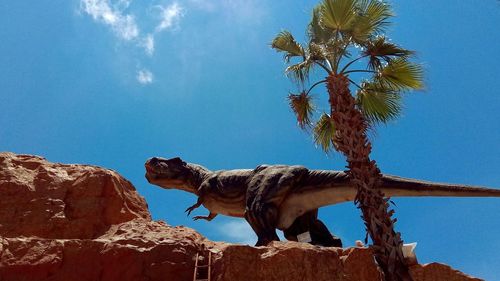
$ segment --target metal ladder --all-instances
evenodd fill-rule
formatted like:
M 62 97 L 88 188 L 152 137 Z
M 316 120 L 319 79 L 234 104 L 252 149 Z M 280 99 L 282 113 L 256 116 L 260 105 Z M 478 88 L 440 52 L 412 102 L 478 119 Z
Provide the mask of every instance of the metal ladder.
M 212 252 L 208 251 L 208 263 L 206 258 L 202 256 L 198 253 L 196 255 L 195 267 L 194 270 L 193 281 L 210 281 L 211 271 L 211 253 Z M 205 260 L 206 264 L 200 264 L 200 261 L 202 261 Z

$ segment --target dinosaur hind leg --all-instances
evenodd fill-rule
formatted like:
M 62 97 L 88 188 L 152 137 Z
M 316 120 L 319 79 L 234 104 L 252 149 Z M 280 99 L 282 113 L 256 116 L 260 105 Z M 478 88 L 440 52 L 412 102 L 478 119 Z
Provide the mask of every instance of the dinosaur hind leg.
M 318 245 L 322 245 L 328 247 L 342 247 L 342 243 L 341 239 L 331 234 L 326 226 L 321 220 L 317 219 L 313 224 L 311 227 L 311 235 L 313 238 L 313 243 Z
M 251 210 L 247 210 L 245 214 L 245 218 L 252 228 L 256 234 L 258 238 L 258 240 L 255 246 L 261 246 L 266 245 L 272 241 L 279 241 L 279 238 L 276 233 L 276 228 L 278 217 L 278 208 L 271 204 L 264 204 L 256 208 Z
M 283 166 L 278 165 L 262 167 L 254 170 L 254 174 L 249 182 L 246 197 L 246 216 L 248 221 L 257 234 L 258 238 L 257 246 L 267 244 L 272 241 L 279 241 L 276 231 L 279 215 L 279 211 L 278 207 L 297 181 L 301 179 L 303 175 L 307 174 L 308 170 L 300 166 Z
M 297 236 L 302 233 L 309 231 L 310 231 L 311 225 L 316 218 L 317 216 L 317 210 L 315 210 L 306 213 L 296 218 L 292 225 L 283 231 L 285 238 L 290 241 L 298 241 Z
M 288 229 L 284 230 L 284 234 L 287 240 L 293 241 L 297 241 L 297 236 L 302 233 L 309 232 L 312 240 L 310 243 L 316 245 L 320 245 L 330 247 L 342 247 L 341 239 L 331 234 L 328 229 L 321 220 L 317 219 L 318 213 L 317 209 L 312 211 L 308 212 L 297 218 L 294 222 Z

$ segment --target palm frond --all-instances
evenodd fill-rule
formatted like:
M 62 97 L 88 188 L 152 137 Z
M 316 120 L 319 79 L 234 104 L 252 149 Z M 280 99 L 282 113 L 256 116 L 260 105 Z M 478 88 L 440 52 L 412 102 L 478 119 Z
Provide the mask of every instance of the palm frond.
M 373 27 L 371 22 L 369 18 L 362 15 L 362 14 L 358 14 L 360 15 L 357 15 L 351 27 L 348 32 L 348 33 L 351 37 L 352 41 L 357 44 L 362 45 L 369 39 L 373 32 Z
M 389 62 L 392 57 L 407 57 L 413 55 L 414 53 L 413 51 L 407 50 L 387 41 L 385 37 L 379 36 L 367 42 L 364 46 L 364 50 L 362 53 L 363 56 L 369 56 L 369 64 L 368 62 L 369 69 L 375 70 L 376 69 L 380 69 L 382 66 L 382 61 Z
M 357 15 L 348 33 L 352 38 L 353 42 L 362 45 L 370 38 L 383 31 L 384 27 L 389 24 L 388 20 L 392 15 L 391 9 L 389 5 L 379 0 L 359 0 L 357 3 Z
M 360 3 L 361 12 L 363 16 L 369 20 L 371 27 L 373 33 L 378 33 L 382 32 L 385 27 L 391 23 L 387 20 L 393 16 L 394 16 L 390 5 L 383 1 L 377 0 L 361 0 Z
M 349 30 L 357 15 L 356 12 L 356 0 L 323 0 L 321 7 L 321 17 L 320 22 L 322 26 L 333 31 L 343 32 Z
M 314 61 L 309 59 L 304 60 L 304 61 L 288 66 L 285 70 L 286 75 L 290 78 L 294 79 L 298 82 L 303 83 L 309 78 L 309 74 L 311 70 L 314 65 Z
M 380 85 L 373 83 L 366 82 L 362 84 L 362 88 L 357 93 L 357 103 L 361 111 L 365 117 L 371 124 L 378 123 L 385 123 L 396 118 L 400 115 L 402 107 L 401 100 L 401 96 L 396 92 L 380 87 Z
M 423 88 L 423 70 L 421 65 L 413 63 L 409 61 L 404 57 L 399 57 L 389 61 L 386 65 L 381 68 L 378 74 L 374 79 L 380 83 L 381 87 L 389 89 L 396 91 L 409 90 L 413 89 L 416 90 Z
M 320 19 L 321 21 L 321 12 L 323 8 L 320 2 L 313 10 L 311 21 L 308 26 L 307 32 L 309 37 L 310 42 L 317 44 L 325 44 L 333 37 L 333 33 L 329 30 L 325 29 L 321 24 Z
M 288 63 L 290 57 L 297 56 L 304 56 L 305 53 L 303 47 L 296 41 L 291 33 L 285 30 L 279 33 L 273 40 L 270 46 L 280 52 L 285 52 L 285 59 Z
M 328 114 L 324 113 L 319 119 L 315 125 L 313 130 L 314 142 L 318 145 L 326 152 L 331 151 L 334 147 L 334 142 L 336 127 L 332 119 Z
M 313 103 L 312 98 L 309 94 L 305 92 L 301 92 L 300 94 L 289 94 L 288 98 L 290 106 L 293 111 L 296 115 L 298 124 L 301 129 L 305 129 L 311 125 L 311 117 L 313 113 L 315 108 Z

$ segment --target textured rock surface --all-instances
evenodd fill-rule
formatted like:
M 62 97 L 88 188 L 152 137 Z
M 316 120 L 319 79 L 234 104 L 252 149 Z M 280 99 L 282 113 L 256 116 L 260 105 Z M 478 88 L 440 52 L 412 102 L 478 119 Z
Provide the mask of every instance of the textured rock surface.
M 193 230 L 182 227 L 170 227 L 160 222 L 155 222 L 142 219 L 138 219 L 113 226 L 105 235 L 96 239 L 51 239 L 29 238 L 9 238 L 1 239 L 0 248 L 0 280 L 67 280 L 78 281 L 101 280 L 192 280 L 193 258 L 199 247 L 199 242 L 204 239 Z
M 425 280 L 426 281 L 440 281 L 444 280 L 449 281 L 463 281 L 470 280 L 481 281 L 482 279 L 472 277 L 465 274 L 450 267 L 450 266 L 438 263 L 431 263 L 429 264 L 421 265 L 417 265 L 413 266 L 410 270 L 413 277 L 415 281 Z
M 5 237 L 32 236 L 47 238 L 73 238 L 88 239 L 100 236 L 112 225 L 138 218 L 151 219 L 145 200 L 136 191 L 132 184 L 113 171 L 97 167 L 81 165 L 68 165 L 51 163 L 40 157 L 25 155 L 17 155 L 10 153 L 0 153 L 0 234 Z
M 155 280 L 193 281 L 194 258 L 197 253 L 213 252 L 212 281 L 257 281 L 352 280 L 381 281 L 380 273 L 369 250 L 365 248 L 320 248 L 308 244 L 276 242 L 266 247 L 253 247 L 208 241 L 194 230 L 183 227 L 172 227 L 162 222 L 151 221 L 147 206 L 131 184 L 113 171 L 91 166 L 54 164 L 38 157 L 0 152 L 0 281 L 42 280 L 53 281 L 63 280 L 86 281 L 98 280 L 115 281 Z M 481 280 L 469 277 L 445 265 L 434 263 L 427 265 L 415 265 L 410 269 L 416 281 L 450 280 L 454 281 Z
M 275 242 L 270 246 L 257 248 L 248 246 L 230 245 L 222 248 L 222 256 L 215 257 L 214 270 L 217 276 L 215 280 L 221 281 L 238 280 L 267 280 L 271 281 L 294 280 L 313 280 L 317 281 L 346 280 L 381 280 L 381 275 L 374 261 L 370 250 L 363 248 L 352 248 L 344 250 L 340 248 L 323 248 L 301 243 L 290 243 Z

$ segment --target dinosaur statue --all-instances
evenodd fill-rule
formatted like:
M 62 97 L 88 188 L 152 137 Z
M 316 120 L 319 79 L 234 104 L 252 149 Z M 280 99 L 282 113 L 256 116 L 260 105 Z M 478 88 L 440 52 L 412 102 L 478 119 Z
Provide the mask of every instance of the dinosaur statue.
M 150 183 L 168 189 L 179 189 L 198 195 L 197 203 L 185 210 L 189 214 L 203 204 L 210 212 L 207 216 L 194 216 L 194 220 L 202 219 L 210 221 L 219 214 L 245 218 L 255 232 L 258 238 L 256 246 L 265 245 L 272 241 L 279 241 L 275 228 L 283 230 L 286 238 L 292 240 L 304 230 L 310 231 L 312 243 L 330 246 L 341 245 L 340 239 L 331 236 L 322 222 L 317 219 L 317 211 L 320 207 L 354 200 L 357 191 L 346 174 L 340 171 L 310 170 L 302 166 L 272 165 L 261 165 L 253 169 L 211 171 L 199 165 L 185 162 L 178 157 L 169 159 L 153 157 L 145 162 L 146 178 Z M 500 197 L 500 190 L 460 185 L 434 183 L 388 175 L 384 175 L 379 187 L 387 197 L 418 196 L 477 197 Z

